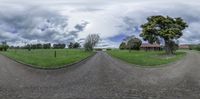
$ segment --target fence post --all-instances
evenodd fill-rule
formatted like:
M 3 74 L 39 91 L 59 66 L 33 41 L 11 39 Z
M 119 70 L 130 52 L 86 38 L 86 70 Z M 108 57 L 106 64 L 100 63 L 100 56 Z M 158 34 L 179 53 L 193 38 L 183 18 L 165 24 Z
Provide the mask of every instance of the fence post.
M 55 59 L 57 55 L 56 54 L 56 50 L 54 53 L 54 54 Z

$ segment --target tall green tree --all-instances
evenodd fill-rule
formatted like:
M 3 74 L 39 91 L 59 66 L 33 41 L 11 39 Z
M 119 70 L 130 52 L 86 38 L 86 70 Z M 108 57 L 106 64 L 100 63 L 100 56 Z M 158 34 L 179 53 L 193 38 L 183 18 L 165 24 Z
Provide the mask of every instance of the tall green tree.
M 0 46 L 0 48 L 1 50 L 6 51 L 8 51 L 6 50 L 10 47 L 8 46 L 6 41 L 5 41 L 1 43 L 3 44 Z
M 142 30 L 143 29 L 141 34 L 139 35 L 146 41 L 147 41 L 152 44 L 153 43 L 154 43 L 160 39 L 163 39 L 165 44 L 165 48 L 166 54 L 173 54 L 174 49 L 172 45 L 173 45 L 174 40 L 176 40 L 182 36 L 183 34 L 183 30 L 188 27 L 187 23 L 181 18 L 180 17 L 176 18 L 173 18 L 168 16 L 164 17 L 166 16 L 157 15 L 159 16 L 152 16 L 147 18 L 147 20 L 148 22 L 142 25 L 141 26 Z
M 71 42 L 70 43 L 68 46 L 69 49 L 72 49 L 74 44 Z
M 120 50 L 122 50 L 126 49 L 126 43 L 124 42 L 122 42 L 119 47 Z
M 128 51 L 135 50 L 140 50 L 140 45 L 141 47 L 142 41 L 140 39 L 135 37 L 136 38 L 131 38 L 127 43 L 127 48 L 130 50 Z
M 76 42 L 72 45 L 74 46 L 72 47 L 76 49 L 81 47 L 80 43 Z

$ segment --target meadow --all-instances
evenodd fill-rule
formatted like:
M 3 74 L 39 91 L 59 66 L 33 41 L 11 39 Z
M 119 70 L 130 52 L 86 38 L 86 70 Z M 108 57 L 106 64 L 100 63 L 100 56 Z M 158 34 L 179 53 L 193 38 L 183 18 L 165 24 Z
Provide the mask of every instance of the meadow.
M 150 67 L 154 67 L 160 65 L 171 63 L 176 61 L 184 57 L 187 54 L 184 52 L 176 52 L 176 54 L 171 56 L 169 56 L 165 55 L 165 52 L 163 51 L 134 51 L 129 52 L 128 50 L 111 50 L 113 51 L 108 51 L 108 55 L 109 54 L 113 57 L 117 58 L 129 63 L 141 66 Z
M 29 51 L 26 49 L 9 49 L 9 50 L 5 52 L 1 52 L 1 54 L 5 55 L 16 60 L 27 64 L 34 65 L 35 67 L 44 68 L 56 68 L 61 67 L 65 65 L 71 64 L 82 60 L 92 55 L 92 52 L 87 52 L 81 49 L 34 49 L 30 51 Z

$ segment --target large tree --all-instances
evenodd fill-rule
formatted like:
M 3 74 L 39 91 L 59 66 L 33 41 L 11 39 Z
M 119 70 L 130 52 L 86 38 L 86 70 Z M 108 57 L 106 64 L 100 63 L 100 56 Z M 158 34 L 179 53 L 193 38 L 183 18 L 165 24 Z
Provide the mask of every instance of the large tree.
M 126 49 L 126 43 L 124 42 L 122 42 L 119 47 L 120 50 L 122 50 Z
M 72 47 L 76 49 L 81 47 L 80 43 L 76 42 L 72 45 L 74 46 Z
M 85 50 L 88 51 L 92 51 L 93 49 L 99 41 L 100 40 L 100 36 L 97 34 L 92 34 L 88 35 L 85 41 L 84 46 Z
M 141 26 L 142 30 L 143 29 L 141 34 L 139 35 L 146 41 L 147 41 L 152 44 L 160 40 L 161 39 L 163 39 L 165 44 L 165 50 L 168 55 L 171 54 L 173 54 L 174 49 L 173 47 L 175 43 L 173 42 L 182 36 L 183 34 L 182 30 L 183 31 L 186 27 L 188 27 L 187 23 L 181 18 L 180 17 L 176 18 L 168 17 L 170 16 L 164 17 L 166 16 L 157 15 L 159 16 L 152 16 L 147 18 L 147 20 L 148 22 L 142 25 Z
M 142 42 L 139 38 L 133 37 L 135 38 L 130 38 L 132 39 L 128 40 L 127 45 L 128 50 L 129 48 L 129 51 L 134 50 L 140 50 L 140 45 L 141 47 Z

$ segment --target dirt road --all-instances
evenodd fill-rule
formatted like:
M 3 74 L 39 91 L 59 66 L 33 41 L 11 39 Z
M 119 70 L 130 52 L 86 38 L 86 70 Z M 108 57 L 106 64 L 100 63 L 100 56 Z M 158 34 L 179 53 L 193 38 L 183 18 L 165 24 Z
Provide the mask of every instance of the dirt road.
M 196 52 L 188 52 L 187 56 L 183 59 L 175 63 L 168 66 L 157 68 L 141 68 L 134 66 L 113 58 L 103 52 L 98 52 L 97 54 L 87 61 L 81 64 L 78 64 L 69 68 L 66 68 L 58 70 L 40 70 L 31 68 L 18 63 L 0 55 L 0 99 L 62 99 L 73 98 L 100 99 L 105 98 L 112 99 L 200 99 L 200 54 Z

